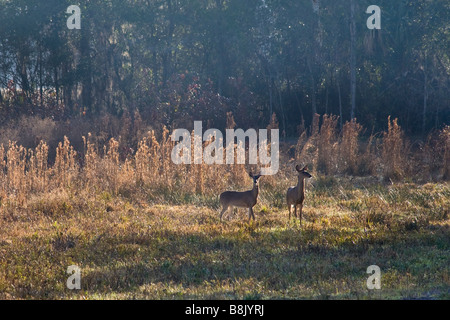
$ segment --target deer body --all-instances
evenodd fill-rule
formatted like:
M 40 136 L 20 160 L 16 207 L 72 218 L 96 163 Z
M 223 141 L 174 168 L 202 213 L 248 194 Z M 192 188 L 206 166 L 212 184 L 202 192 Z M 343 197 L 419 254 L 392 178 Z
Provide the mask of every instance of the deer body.
M 220 214 L 220 218 L 221 220 L 223 215 L 230 207 L 232 211 L 234 207 L 248 208 L 249 212 L 248 211 L 249 219 L 255 220 L 254 214 L 252 209 L 256 204 L 259 190 L 258 187 L 258 180 L 261 175 L 253 176 L 250 171 L 250 176 L 253 180 L 253 188 L 250 190 L 241 192 L 235 191 L 226 191 L 220 194 L 220 203 L 222 206 L 222 210 Z
M 289 210 L 289 221 L 291 217 L 291 209 L 294 205 L 294 216 L 297 217 L 297 206 L 299 206 L 300 226 L 302 223 L 302 210 L 303 204 L 305 197 L 305 178 L 311 178 L 311 175 L 306 171 L 307 169 L 306 165 L 302 170 L 297 164 L 296 169 L 298 172 L 298 181 L 297 185 L 292 187 L 288 188 L 286 197 Z

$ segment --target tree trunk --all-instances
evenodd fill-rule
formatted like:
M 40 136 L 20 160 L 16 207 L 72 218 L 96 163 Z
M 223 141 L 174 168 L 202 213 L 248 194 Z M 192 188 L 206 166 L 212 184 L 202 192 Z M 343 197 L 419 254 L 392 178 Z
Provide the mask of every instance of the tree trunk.
M 88 113 L 92 113 L 92 90 L 91 75 L 92 69 L 90 53 L 90 45 L 89 28 L 88 24 L 84 24 L 84 26 L 81 30 L 80 48 L 81 74 L 81 80 L 82 88 L 81 92 L 82 106 L 86 109 Z
M 282 116 L 283 129 L 282 134 L 284 140 L 285 140 L 286 130 L 286 119 L 283 105 L 282 100 L 281 91 L 281 87 L 278 91 L 279 100 L 280 108 Z
M 16 68 L 16 70 L 19 75 L 21 82 L 21 88 L 25 94 L 26 97 L 28 97 L 30 86 L 29 87 L 28 75 L 26 66 L 27 64 L 26 60 L 27 60 L 25 55 L 21 52 L 19 50 L 18 55 L 18 62 Z
M 272 94 L 273 82 L 274 82 L 272 76 L 270 72 L 269 75 L 268 87 L 269 91 L 269 120 L 273 112 L 273 98 Z
M 226 58 L 225 51 L 226 49 L 224 44 L 222 12 L 223 6 L 222 2 L 220 0 L 216 0 L 216 3 L 218 15 L 217 23 L 216 36 L 216 40 L 217 40 L 216 44 L 218 52 L 217 52 L 219 59 L 218 58 L 217 69 L 218 77 L 217 84 L 219 96 L 223 94 L 223 87 L 225 83 L 226 76 L 225 75 Z
M 43 107 L 43 79 L 42 74 L 43 76 L 43 71 L 42 64 L 43 66 L 42 48 L 43 47 L 39 46 L 39 88 L 40 104 L 41 110 Z
M 57 106 L 59 103 L 59 87 L 58 70 L 57 66 L 55 66 L 53 72 L 54 70 L 54 80 L 55 92 L 56 96 L 55 97 Z
M 312 111 L 312 116 L 314 119 L 314 116 L 317 112 L 316 98 L 315 85 L 315 81 L 314 74 L 308 57 L 307 60 L 307 65 L 310 72 L 311 86 L 311 93 Z
M 338 93 L 338 97 L 339 111 L 340 125 L 340 129 L 341 131 L 343 127 L 342 110 L 342 105 L 341 90 L 340 86 L 339 77 L 338 71 L 336 71 L 336 82 Z
M 350 117 L 351 121 L 355 116 L 356 106 L 356 68 L 355 47 L 355 43 L 356 39 L 355 32 L 356 34 L 355 19 L 355 5 L 354 0 L 351 0 L 350 5 L 351 16 L 350 17 L 350 31 L 351 41 L 350 56 L 351 86 L 351 110 Z
M 427 61 L 426 60 L 426 55 L 425 55 L 424 74 L 424 79 L 423 98 L 423 103 L 422 122 L 422 135 L 424 135 L 425 134 L 426 120 L 427 105 L 428 95 L 428 86 L 427 88 L 428 77 L 426 65 Z

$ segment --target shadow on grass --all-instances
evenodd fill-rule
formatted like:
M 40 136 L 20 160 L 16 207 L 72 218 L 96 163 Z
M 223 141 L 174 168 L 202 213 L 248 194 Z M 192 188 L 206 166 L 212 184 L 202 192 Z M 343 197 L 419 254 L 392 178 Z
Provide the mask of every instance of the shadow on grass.
M 335 296 L 338 288 L 341 296 L 353 299 L 369 295 L 365 285 L 368 276 L 365 271 L 369 265 L 376 264 L 385 272 L 401 277 L 401 273 L 407 273 L 416 280 L 416 285 L 425 287 L 435 281 L 432 277 L 427 280 L 425 273 L 438 271 L 447 268 L 446 262 L 449 256 L 444 233 L 426 234 L 417 239 L 417 234 L 409 233 L 402 235 L 386 234 L 373 239 L 348 239 L 336 245 L 326 239 L 334 232 L 338 233 L 338 229 L 328 228 L 326 234 L 318 230 L 305 230 L 300 232 L 295 228 L 286 228 L 281 230 L 261 232 L 241 240 L 234 233 L 212 237 L 204 234 L 182 234 L 166 231 L 160 235 L 141 239 L 109 239 L 110 246 L 102 248 L 104 259 L 97 260 L 93 265 L 96 269 L 83 276 L 84 290 L 101 294 L 113 292 L 137 292 L 141 286 L 159 283 L 170 284 L 175 292 L 181 288 L 200 288 L 211 282 L 222 283 L 230 283 L 239 290 L 239 283 L 254 283 L 254 297 L 266 297 L 315 298 L 327 298 Z M 401 286 L 402 290 L 409 289 L 395 279 L 385 285 L 391 286 Z M 212 294 L 223 291 L 230 295 L 229 288 L 212 288 Z M 93 253 L 103 247 L 93 243 L 91 248 L 85 248 Z M 118 255 L 116 245 L 124 246 L 124 251 Z M 234 298 L 243 298 L 236 293 Z M 204 298 L 194 294 L 194 298 Z M 171 296 L 162 294 L 162 298 Z M 136 252 L 136 246 L 141 249 Z
M 82 268 L 82 294 L 104 297 L 112 293 L 144 297 L 142 286 L 148 291 L 162 285 L 171 290 L 150 293 L 160 298 L 188 298 L 227 297 L 241 299 L 246 297 L 261 298 L 315 298 L 324 299 L 337 297 L 355 299 L 371 297 L 365 286 L 368 275 L 365 271 L 369 265 L 376 264 L 381 268 L 383 276 L 382 283 L 385 288 L 402 297 L 414 297 L 415 292 L 427 292 L 438 286 L 449 286 L 448 277 L 450 244 L 447 228 L 400 232 L 386 231 L 363 234 L 333 226 L 320 228 L 308 221 L 302 230 L 295 224 L 270 224 L 267 219 L 253 224 L 232 222 L 221 231 L 208 233 L 206 229 L 183 233 L 166 229 L 144 232 L 140 230 L 122 235 L 106 234 L 102 236 L 77 238 L 69 234 L 56 233 L 52 239 L 36 237 L 22 239 L 19 246 L 11 245 L 5 249 L 4 261 L 11 261 L 5 265 L 0 265 L 9 283 L 14 283 L 14 289 L 7 289 L 12 295 L 24 298 L 55 298 L 80 294 L 66 289 L 67 267 L 74 264 Z

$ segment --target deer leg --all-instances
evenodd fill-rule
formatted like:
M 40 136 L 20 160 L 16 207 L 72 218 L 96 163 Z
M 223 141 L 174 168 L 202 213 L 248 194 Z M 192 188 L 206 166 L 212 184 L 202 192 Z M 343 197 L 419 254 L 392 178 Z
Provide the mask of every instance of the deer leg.
M 228 208 L 229 207 L 224 206 L 220 214 L 220 220 L 222 220 L 222 217 L 224 213 Z
M 302 226 L 302 209 L 303 205 L 301 204 L 299 204 L 300 208 L 299 206 L 300 214 L 299 212 L 300 220 L 300 226 Z
M 294 215 L 297 219 L 297 204 L 294 204 Z
M 250 207 L 249 210 L 248 217 L 249 215 L 249 221 L 250 221 L 252 217 L 254 221 L 254 217 L 252 207 Z
M 290 204 L 288 204 L 289 214 L 289 221 L 291 217 L 291 209 L 292 205 Z

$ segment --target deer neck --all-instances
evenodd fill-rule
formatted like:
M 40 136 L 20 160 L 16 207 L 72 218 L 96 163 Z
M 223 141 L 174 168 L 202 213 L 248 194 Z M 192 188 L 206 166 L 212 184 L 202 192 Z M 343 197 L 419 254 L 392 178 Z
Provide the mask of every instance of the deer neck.
M 298 181 L 297 187 L 298 191 L 298 196 L 304 195 L 305 188 L 304 183 L 304 178 L 300 178 L 299 176 Z
M 257 197 L 259 189 L 257 184 L 255 182 L 253 185 L 252 194 L 256 197 Z

